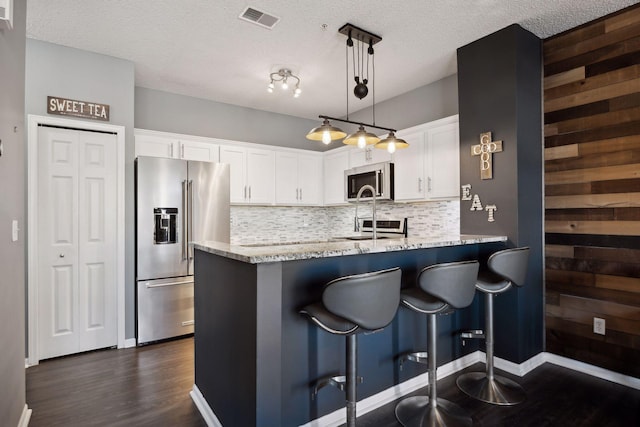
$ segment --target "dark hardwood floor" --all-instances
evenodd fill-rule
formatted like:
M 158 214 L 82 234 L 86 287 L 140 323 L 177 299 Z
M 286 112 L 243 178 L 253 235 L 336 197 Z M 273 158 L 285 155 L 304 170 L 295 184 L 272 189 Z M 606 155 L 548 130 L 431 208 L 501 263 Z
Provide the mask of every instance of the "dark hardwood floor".
M 27 403 L 33 411 L 30 427 L 51 426 L 206 426 L 188 394 L 193 384 L 193 337 L 138 348 L 99 351 L 45 361 L 37 366 L 27 369 Z M 455 384 L 456 375 L 441 379 L 438 384 L 439 396 L 454 401 L 469 411 L 476 426 L 516 426 L 521 427 L 564 426 L 623 427 L 640 426 L 640 390 L 632 389 L 546 363 L 521 379 L 505 374 L 522 384 L 527 391 L 528 399 L 514 407 L 502 407 L 485 404 L 471 399 L 458 390 Z M 395 402 L 358 418 L 358 427 L 399 427 L 394 414 Z M 327 389 L 322 392 L 331 393 L 339 390 Z M 423 388 L 415 394 L 427 394 Z M 469 369 L 482 369 L 482 364 Z

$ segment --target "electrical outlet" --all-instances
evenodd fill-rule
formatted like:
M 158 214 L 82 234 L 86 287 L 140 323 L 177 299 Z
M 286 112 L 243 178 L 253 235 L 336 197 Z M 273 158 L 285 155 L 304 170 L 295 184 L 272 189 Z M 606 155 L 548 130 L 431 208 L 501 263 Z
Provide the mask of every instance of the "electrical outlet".
M 593 320 L 593 332 L 596 334 L 605 335 L 606 331 L 606 323 L 605 319 L 594 317 Z

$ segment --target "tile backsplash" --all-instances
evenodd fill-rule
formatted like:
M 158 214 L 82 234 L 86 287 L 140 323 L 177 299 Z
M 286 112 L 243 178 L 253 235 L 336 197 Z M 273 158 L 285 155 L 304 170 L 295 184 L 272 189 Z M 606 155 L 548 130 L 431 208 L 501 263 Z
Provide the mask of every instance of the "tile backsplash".
M 335 236 L 353 234 L 355 205 L 347 206 L 321 207 L 306 207 L 246 206 L 231 206 L 231 244 L 247 244 L 273 242 L 323 241 Z M 460 212 L 460 200 L 445 200 L 424 202 L 409 203 L 377 202 L 377 219 L 408 218 L 408 236 L 413 237 L 459 234 Z M 361 203 L 358 212 L 360 217 L 371 217 L 371 203 Z

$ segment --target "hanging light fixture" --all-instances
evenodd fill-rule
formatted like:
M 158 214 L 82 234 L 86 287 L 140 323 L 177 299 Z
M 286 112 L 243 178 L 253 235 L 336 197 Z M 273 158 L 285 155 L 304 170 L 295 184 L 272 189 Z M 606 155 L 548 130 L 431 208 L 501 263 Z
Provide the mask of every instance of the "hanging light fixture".
M 300 78 L 292 73 L 290 69 L 283 68 L 276 72 L 270 74 L 270 82 L 267 87 L 267 91 L 270 93 L 273 93 L 275 86 L 275 82 L 280 82 L 282 90 L 289 90 L 289 79 L 295 79 L 296 82 L 293 96 L 296 98 L 300 96 L 301 92 L 300 85 Z
M 306 137 L 311 140 L 319 140 L 326 144 L 332 141 L 344 138 L 343 143 L 361 148 L 374 144 L 376 148 L 386 149 L 391 153 L 398 149 L 407 147 L 408 143 L 395 137 L 395 129 L 381 127 L 375 125 L 375 65 L 373 45 L 381 41 L 381 37 L 359 28 L 351 24 L 345 24 L 338 32 L 347 36 L 346 49 L 346 65 L 347 75 L 346 120 L 322 115 L 318 117 L 324 120 L 322 125 L 311 130 Z M 365 98 L 369 92 L 368 83 L 372 82 L 372 106 L 373 124 L 349 121 L 349 56 L 350 50 L 353 64 L 353 78 L 356 84 L 353 91 L 355 96 L 360 99 Z M 329 120 L 358 125 L 358 130 L 348 136 L 341 130 L 331 125 Z M 387 130 L 389 136 L 381 142 L 379 137 L 372 133 L 366 131 L 365 127 Z M 369 61 L 371 57 L 373 78 L 369 80 Z

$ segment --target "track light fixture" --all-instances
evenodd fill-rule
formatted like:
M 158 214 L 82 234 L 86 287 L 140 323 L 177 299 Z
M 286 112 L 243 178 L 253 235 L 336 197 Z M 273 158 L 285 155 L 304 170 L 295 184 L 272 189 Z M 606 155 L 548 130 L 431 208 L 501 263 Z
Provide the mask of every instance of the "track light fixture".
M 375 65 L 373 45 L 381 41 L 381 37 L 359 28 L 351 24 L 345 24 L 338 32 L 347 36 L 346 49 L 347 92 L 346 109 L 346 119 L 341 119 L 320 115 L 319 118 L 323 119 L 323 124 L 313 129 L 307 134 L 306 139 L 317 140 L 327 144 L 334 140 L 343 139 L 343 144 L 354 145 L 360 148 L 364 148 L 368 145 L 375 144 L 375 148 L 386 149 L 392 154 L 396 149 L 405 148 L 409 145 L 406 141 L 395 137 L 395 129 L 381 127 L 375 125 Z M 362 99 L 368 95 L 369 91 L 368 85 L 371 81 L 372 91 L 372 106 L 373 124 L 349 121 L 349 55 L 350 51 L 353 65 L 353 79 L 356 83 L 353 92 L 357 98 Z M 340 129 L 331 125 L 330 120 L 359 125 L 359 130 L 348 136 Z M 366 131 L 364 126 L 389 131 L 388 136 L 382 141 L 374 134 Z M 372 79 L 369 79 L 369 69 L 370 57 L 372 65 Z
M 280 82 L 282 90 L 289 90 L 289 79 L 295 79 L 295 87 L 293 95 L 295 98 L 299 97 L 301 93 L 300 84 L 300 78 L 292 73 L 290 69 L 283 68 L 276 72 L 270 74 L 270 82 L 267 87 L 267 91 L 272 94 L 274 90 L 276 82 Z

